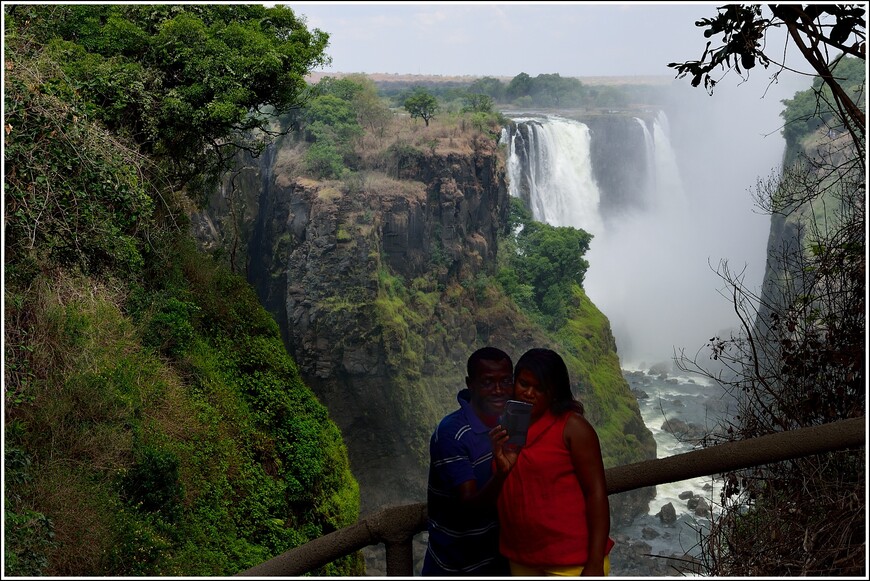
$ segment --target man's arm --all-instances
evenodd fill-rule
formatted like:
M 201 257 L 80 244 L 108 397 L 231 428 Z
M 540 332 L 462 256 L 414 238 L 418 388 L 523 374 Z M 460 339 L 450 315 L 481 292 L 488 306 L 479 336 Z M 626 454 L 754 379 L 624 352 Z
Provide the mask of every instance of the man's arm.
M 462 483 L 457 487 L 458 497 L 461 504 L 470 508 L 474 508 L 492 505 L 496 502 L 497 498 L 507 474 L 508 473 L 493 473 L 492 477 L 485 483 L 483 487 L 478 488 L 476 480 L 472 479 Z

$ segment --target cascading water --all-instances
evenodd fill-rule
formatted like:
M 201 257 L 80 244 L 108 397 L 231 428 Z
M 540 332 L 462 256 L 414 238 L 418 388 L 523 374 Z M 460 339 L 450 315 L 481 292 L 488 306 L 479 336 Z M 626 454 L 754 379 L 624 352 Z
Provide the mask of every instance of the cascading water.
M 650 305 L 650 298 L 662 305 L 670 305 L 670 297 L 665 293 L 650 297 L 651 289 L 665 290 L 681 283 L 664 265 L 680 248 L 680 236 L 686 234 L 685 226 L 689 223 L 688 209 L 676 159 L 670 143 L 667 117 L 661 112 L 648 122 L 635 116 L 634 134 L 623 129 L 621 135 L 637 135 L 636 154 L 630 159 L 605 160 L 610 171 L 631 171 L 633 186 L 640 194 L 622 197 L 637 202 L 610 206 L 610 215 L 601 212 L 601 195 L 592 163 L 590 130 L 583 123 L 557 117 L 515 118 L 516 130 L 502 137 L 510 145 L 507 164 L 510 194 L 526 199 L 536 220 L 559 226 L 571 226 L 584 229 L 594 235 L 588 256 L 590 264 L 585 283 L 587 293 L 609 318 L 620 349 L 633 345 L 632 338 L 637 332 L 630 323 L 641 321 L 623 316 L 637 304 Z M 705 499 L 705 506 L 712 504 L 710 478 L 659 486 L 649 512 L 632 523 L 614 523 L 613 530 L 627 538 L 644 538 L 655 554 L 697 554 L 697 530 L 705 525 L 699 523 L 706 515 L 689 510 L 683 492 Z M 627 372 L 634 389 L 644 389 L 651 396 L 638 401 L 645 421 L 656 439 L 659 458 L 692 449 L 661 427 L 666 418 L 680 418 L 710 430 L 711 395 L 722 396 L 718 389 L 683 378 L 665 378 L 657 374 L 635 371 Z M 659 520 L 656 514 L 667 502 L 674 506 L 679 517 L 676 534 L 663 530 L 654 541 L 647 536 Z M 661 361 L 669 334 L 664 320 L 657 335 L 641 339 L 650 341 L 647 353 Z M 665 278 L 658 277 L 646 270 L 657 265 Z M 630 573 L 618 567 L 613 570 L 615 574 Z M 715 413 L 729 413 L 716 404 Z M 633 151 L 628 145 L 619 151 Z M 599 132 L 608 126 L 599 123 Z
M 653 123 L 652 149 L 654 162 L 655 180 L 654 197 L 663 208 L 669 211 L 678 211 L 685 207 L 686 200 L 675 154 L 670 142 L 670 131 L 667 116 L 660 110 Z
M 655 143 L 653 137 L 644 121 L 637 117 L 632 118 L 637 122 L 643 133 L 645 149 L 646 154 L 645 159 L 647 166 L 651 168 L 655 168 Z M 651 198 L 655 189 L 655 175 L 649 175 L 642 185 L 641 188 L 644 193 L 644 198 Z
M 556 226 L 571 226 L 595 234 L 603 230 L 599 209 L 600 193 L 593 177 L 590 155 L 590 133 L 588 127 L 580 122 L 554 116 L 542 123 L 539 119 L 523 118 L 514 120 L 524 125 L 527 131 L 515 133 L 511 138 L 508 168 L 511 195 L 521 197 L 520 184 L 527 183 L 528 203 L 536 220 Z M 524 151 L 527 162 L 523 167 L 518 148 Z
M 675 310 L 691 308 L 695 301 L 672 301 L 679 294 L 681 270 L 690 261 L 685 252 L 697 245 L 686 242 L 688 233 L 693 227 L 673 148 L 670 143 L 667 116 L 660 112 L 646 122 L 638 117 L 627 119 L 635 129 L 628 131 L 616 120 L 612 126 L 621 132 L 617 138 L 630 142 L 617 148 L 623 156 L 616 159 L 599 157 L 604 168 L 593 167 L 593 137 L 585 123 L 560 117 L 515 118 L 516 128 L 509 136 L 508 176 L 511 195 L 523 198 L 528 204 L 535 219 L 553 225 L 581 228 L 594 235 L 588 255 L 590 264 L 585 283 L 587 294 L 610 319 L 623 364 L 653 363 L 667 359 L 672 355 L 671 349 L 685 339 L 684 326 L 673 324 L 684 317 Z M 597 175 L 606 183 L 625 183 L 628 193 L 602 192 Z M 597 139 L 611 147 L 614 137 L 606 134 L 608 125 L 599 123 Z M 619 203 L 611 203 L 603 210 L 602 196 L 621 196 Z M 628 178 L 616 179 L 616 174 L 626 174 Z

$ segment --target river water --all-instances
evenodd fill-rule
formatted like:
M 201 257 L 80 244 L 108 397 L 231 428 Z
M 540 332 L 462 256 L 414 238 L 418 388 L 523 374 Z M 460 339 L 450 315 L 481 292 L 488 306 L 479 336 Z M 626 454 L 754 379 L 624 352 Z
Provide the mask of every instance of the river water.
M 717 478 L 710 476 L 656 486 L 656 498 L 651 501 L 648 513 L 640 516 L 630 523 L 612 523 L 612 535 L 618 544 L 612 557 L 612 576 L 683 575 L 678 569 L 686 567 L 682 563 L 662 558 L 674 556 L 682 558 L 687 555 L 696 558 L 700 557 L 700 543 L 704 532 L 709 530 L 711 518 L 719 513 L 721 485 Z M 623 369 L 623 373 L 638 401 L 642 418 L 657 442 L 657 457 L 664 458 L 698 449 L 694 443 L 680 440 L 664 428 L 667 421 L 680 420 L 707 432 L 713 432 L 725 419 L 735 416 L 735 402 L 717 385 L 704 378 L 679 375 L 656 366 L 652 369 Z M 673 506 L 676 519 L 673 523 L 664 522 L 658 515 L 667 504 Z M 711 510 L 705 511 L 690 507 L 689 492 L 694 499 L 692 505 L 705 503 Z

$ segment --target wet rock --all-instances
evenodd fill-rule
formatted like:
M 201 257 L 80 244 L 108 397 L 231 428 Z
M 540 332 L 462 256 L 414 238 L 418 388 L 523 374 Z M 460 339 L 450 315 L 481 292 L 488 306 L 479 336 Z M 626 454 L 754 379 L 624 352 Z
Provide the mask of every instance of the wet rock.
M 651 540 L 656 538 L 660 536 L 660 533 L 654 529 L 650 527 L 644 527 L 641 532 L 641 534 L 644 539 Z
M 691 499 L 694 495 L 693 491 L 688 490 L 680 493 L 678 497 L 681 500 Z
M 684 441 L 699 441 L 707 435 L 707 431 L 700 425 L 690 422 L 686 422 L 678 418 L 665 419 L 660 429 L 673 435 L 679 440 Z
M 695 515 L 703 517 L 710 518 L 712 513 L 710 505 L 702 498 L 698 497 L 698 501 L 697 505 L 694 509 Z
M 661 509 L 657 514 L 662 523 L 667 524 L 672 524 L 676 522 L 676 512 L 673 504 L 669 502 L 668 504 L 663 505 Z

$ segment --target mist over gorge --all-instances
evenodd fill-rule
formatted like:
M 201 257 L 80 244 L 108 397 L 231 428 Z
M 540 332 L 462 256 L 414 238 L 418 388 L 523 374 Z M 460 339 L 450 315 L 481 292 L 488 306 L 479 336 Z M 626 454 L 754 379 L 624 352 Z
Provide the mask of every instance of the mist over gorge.
M 770 218 L 757 208 L 754 187 L 781 167 L 785 143 L 780 133 L 782 100 L 805 88 L 806 81 L 792 80 L 758 93 L 758 87 L 721 87 L 713 97 L 686 87 L 672 86 L 668 100 L 658 105 L 600 115 L 571 110 L 543 113 L 507 111 L 518 127 L 510 136 L 508 172 L 513 175 L 511 194 L 524 198 L 538 220 L 585 229 L 594 235 L 587 257 L 590 263 L 584 286 L 592 300 L 610 319 L 623 366 L 634 368 L 670 361 L 679 350 L 690 356 L 703 349 L 710 336 L 729 333 L 737 323 L 729 297 L 719 293 L 723 285 L 716 273 L 721 261 L 727 261 L 732 270 L 743 271 L 747 288 L 759 288 L 764 275 Z M 569 145 L 564 141 L 574 132 L 579 137 Z M 529 144 L 530 127 L 540 128 Z M 536 159 L 529 160 L 529 147 L 536 151 Z

